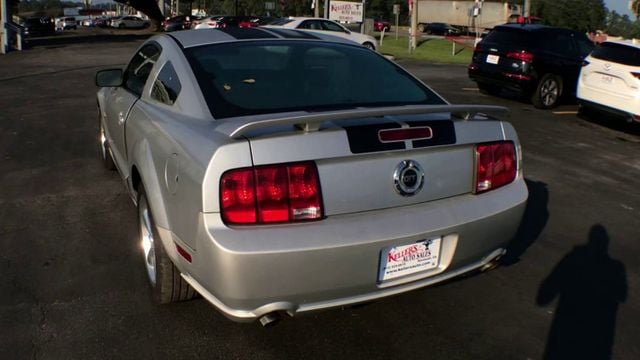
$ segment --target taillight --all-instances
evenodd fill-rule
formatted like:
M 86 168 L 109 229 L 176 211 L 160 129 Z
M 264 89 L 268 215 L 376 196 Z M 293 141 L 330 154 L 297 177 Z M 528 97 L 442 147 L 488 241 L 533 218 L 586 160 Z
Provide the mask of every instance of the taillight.
M 509 58 L 529 63 L 533 62 L 534 56 L 532 53 L 526 51 L 522 51 L 518 52 L 510 52 L 506 54 L 507 58 Z
M 510 183 L 515 180 L 517 172 L 517 161 L 515 147 L 514 143 L 510 141 L 501 141 L 497 142 L 477 144 L 475 152 L 476 174 L 475 193 L 480 193 L 495 189 L 502 186 Z
M 292 222 L 307 220 L 316 220 L 322 218 L 321 194 L 317 169 L 314 162 L 296 163 L 265 166 L 232 170 L 225 173 L 222 177 L 220 187 L 222 221 L 228 224 L 258 224 Z

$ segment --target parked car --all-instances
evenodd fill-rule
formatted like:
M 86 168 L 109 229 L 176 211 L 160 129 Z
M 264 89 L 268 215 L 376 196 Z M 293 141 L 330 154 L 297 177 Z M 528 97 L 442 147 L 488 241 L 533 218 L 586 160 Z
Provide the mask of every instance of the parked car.
M 597 109 L 623 118 L 629 121 L 640 122 L 640 45 L 631 41 L 607 41 L 596 46 L 592 53 L 585 59 L 578 82 L 577 95 L 579 104 L 588 109 Z
M 61 31 L 73 29 L 77 29 L 77 23 L 75 17 L 62 17 L 55 20 L 55 27 L 57 31 Z
M 26 37 L 54 35 L 55 33 L 55 25 L 53 20 L 49 17 L 28 17 L 20 20 L 20 24 L 24 29 L 24 34 Z
M 379 19 L 374 18 L 374 30 L 379 32 L 383 31 L 383 28 L 385 31 L 389 31 L 390 29 L 390 23 L 387 21 Z
M 93 26 L 98 27 L 103 27 L 101 28 L 109 27 L 110 22 L 111 18 L 109 17 L 98 17 L 94 19 L 93 20 Z
M 318 33 L 328 33 L 335 36 L 351 40 L 373 50 L 376 50 L 378 46 L 377 40 L 371 36 L 350 31 L 340 24 L 334 21 L 322 18 L 292 17 L 278 23 L 278 25 L 273 24 L 265 26 L 268 28 L 300 29 Z
M 452 36 L 461 35 L 461 30 L 449 24 L 445 23 L 430 23 L 426 24 L 422 23 L 418 25 L 418 32 L 422 32 L 428 34 L 433 35 Z
M 259 26 L 259 18 L 252 16 L 216 16 L 208 19 L 205 19 L 195 26 L 195 29 L 205 29 L 218 28 L 218 29 L 234 27 L 245 28 L 255 27 Z
M 480 90 L 492 94 L 497 94 L 503 89 L 513 90 L 530 99 L 535 107 L 546 109 L 555 107 L 563 95 L 574 95 L 578 77 L 584 59 L 591 51 L 594 45 L 585 34 L 572 30 L 533 24 L 508 24 L 495 27 L 476 47 L 468 71 L 470 79 L 476 82 Z
M 179 30 L 190 29 L 192 21 L 192 16 L 185 15 L 182 15 L 168 18 L 161 23 L 162 27 L 164 31 L 169 32 Z
M 508 122 L 491 117 L 505 115 L 507 110 L 496 106 L 452 105 L 395 63 L 351 41 L 320 33 L 277 29 L 253 28 L 249 29 L 193 30 L 155 36 L 141 45 L 125 68 L 97 72 L 98 136 L 101 160 L 110 170 L 117 167 L 138 210 L 140 254 L 155 299 L 162 303 L 188 299 L 199 293 L 232 320 L 243 321 L 259 320 L 264 326 L 273 322 L 279 314 L 295 314 L 369 301 L 432 285 L 475 270 L 488 269 L 504 252 L 520 223 L 528 195 L 522 172 L 521 151 L 516 132 Z
M 123 17 L 116 18 L 111 20 L 110 26 L 116 28 L 138 28 L 136 29 L 146 28 L 150 26 L 150 21 L 141 18 L 136 16 L 121 16 Z

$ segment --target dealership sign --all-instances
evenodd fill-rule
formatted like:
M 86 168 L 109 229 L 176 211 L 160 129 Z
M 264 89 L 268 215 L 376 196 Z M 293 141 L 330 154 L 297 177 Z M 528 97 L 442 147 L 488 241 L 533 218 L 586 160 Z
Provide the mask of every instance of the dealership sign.
M 358 23 L 363 22 L 363 16 L 364 8 L 363 3 L 358 2 L 336 1 L 331 1 L 329 7 L 330 19 L 342 22 Z

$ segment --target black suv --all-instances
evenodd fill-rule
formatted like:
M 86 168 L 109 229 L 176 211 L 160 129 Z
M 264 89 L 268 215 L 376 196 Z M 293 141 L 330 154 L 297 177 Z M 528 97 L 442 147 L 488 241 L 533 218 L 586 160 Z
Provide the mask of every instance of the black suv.
M 495 95 L 502 89 L 514 90 L 531 99 L 536 108 L 551 108 L 557 105 L 561 96 L 565 94 L 575 95 L 577 81 L 584 59 L 595 46 L 584 34 L 572 30 L 533 24 L 508 24 L 495 27 L 476 47 L 468 72 L 470 79 L 476 82 L 481 91 Z

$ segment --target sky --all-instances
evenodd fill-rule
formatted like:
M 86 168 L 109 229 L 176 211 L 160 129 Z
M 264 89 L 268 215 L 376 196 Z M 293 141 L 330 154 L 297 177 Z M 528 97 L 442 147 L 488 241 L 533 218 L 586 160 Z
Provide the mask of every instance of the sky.
M 632 14 L 628 7 L 628 0 L 604 0 L 604 2 L 608 9 L 613 10 L 614 10 L 619 13 L 624 15 L 624 14 L 628 15 L 632 18 Z

